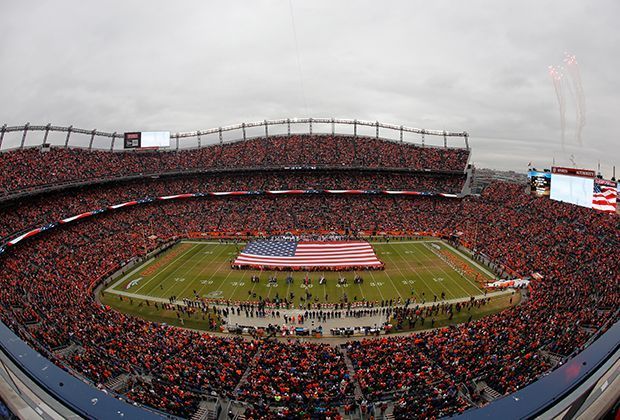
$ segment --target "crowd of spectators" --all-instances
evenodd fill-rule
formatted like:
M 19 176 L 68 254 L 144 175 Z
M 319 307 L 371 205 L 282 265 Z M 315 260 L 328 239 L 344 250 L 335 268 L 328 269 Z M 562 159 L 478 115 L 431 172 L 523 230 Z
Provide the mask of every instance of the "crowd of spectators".
M 253 409 L 264 415 L 270 407 L 283 407 L 289 412 L 317 416 L 336 415 L 334 408 L 343 404 L 351 396 L 352 382 L 346 367 L 343 354 L 336 348 L 327 344 L 291 342 L 272 342 L 267 346 L 263 347 L 246 381 L 240 387 L 238 396 L 240 400 L 252 403 Z
M 613 251 L 620 245 L 620 218 L 525 194 L 521 186 L 497 182 L 488 187 L 482 197 L 471 197 L 460 200 L 427 197 L 377 196 L 277 196 L 211 197 L 153 203 L 107 213 L 49 231 L 19 244 L 0 257 L 0 318 L 30 344 L 54 360 L 102 386 L 123 374 L 131 377 L 126 394 L 134 400 L 185 417 L 196 411 L 201 395 L 212 393 L 249 402 L 248 417 L 260 418 L 275 409 L 291 416 L 327 416 L 352 399 L 356 383 L 367 401 L 395 400 L 397 417 L 437 417 L 462 411 L 481 401 L 474 384 L 482 381 L 501 394 L 515 392 L 553 367 L 551 356 L 570 356 L 579 351 L 597 330 L 618 319 L 620 300 L 620 262 Z M 539 272 L 542 278 L 532 280 L 530 297 L 523 304 L 479 320 L 409 336 L 351 341 L 341 350 L 322 344 L 286 343 L 215 336 L 129 317 L 96 302 L 93 289 L 100 281 L 134 257 L 142 255 L 164 242 L 191 232 L 229 231 L 283 233 L 299 230 L 318 231 L 382 232 L 416 230 L 458 236 L 464 244 L 520 275 Z M 77 211 L 84 206 L 97 206 L 109 199 L 116 201 L 125 193 L 110 186 L 108 191 L 90 196 L 88 191 L 65 193 L 59 203 L 52 197 L 49 204 L 34 198 L 30 213 L 20 213 L 4 230 L 25 224 L 18 219 L 36 214 L 38 205 L 42 212 L 63 212 L 63 206 Z M 167 192 L 167 186 L 142 182 L 127 186 L 133 195 L 148 187 Z M 179 181 L 182 188 L 193 186 L 194 178 Z M 351 360 L 353 376 L 345 365 L 346 356 Z
M 14 233 L 85 212 L 137 199 L 188 193 L 198 193 L 232 191 L 299 190 L 402 190 L 441 193 L 459 193 L 463 186 L 464 176 L 458 175 L 416 174 L 412 173 L 340 170 L 323 172 L 311 171 L 267 171 L 230 174 L 210 174 L 179 177 L 135 180 L 122 182 L 89 186 L 50 194 L 45 194 L 0 204 L 0 239 Z
M 229 169 L 301 167 L 328 167 L 403 168 L 413 170 L 455 171 L 463 173 L 469 156 L 469 150 L 456 148 L 422 147 L 412 144 L 394 142 L 372 138 L 320 135 L 292 135 L 292 136 L 261 138 L 238 142 L 213 145 L 197 149 L 160 151 L 132 151 L 116 152 L 52 147 L 49 151 L 41 152 L 39 148 L 19 149 L 0 153 L 0 167 L 5 169 L 0 174 L 0 196 L 19 191 L 47 185 L 97 179 L 106 179 L 134 175 Z

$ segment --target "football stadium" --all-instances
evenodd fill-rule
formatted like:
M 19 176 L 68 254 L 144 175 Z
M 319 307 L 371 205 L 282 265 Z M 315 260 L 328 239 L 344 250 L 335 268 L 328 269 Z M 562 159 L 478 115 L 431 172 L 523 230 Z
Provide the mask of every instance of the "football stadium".
M 452 129 L 367 118 L 368 110 L 387 116 L 375 104 L 357 99 L 360 117 L 265 117 L 229 123 L 237 105 L 223 106 L 226 117 L 209 110 L 213 128 L 174 128 L 191 119 L 191 105 L 169 102 L 173 123 L 154 110 L 149 94 L 137 89 L 130 94 L 143 95 L 140 108 L 123 101 L 112 87 L 126 84 L 125 76 L 106 73 L 90 103 L 55 111 L 46 98 L 40 106 L 1 108 L 8 115 L 74 115 L 70 123 L 1 123 L 0 134 L 0 418 L 182 419 L 368 419 L 485 418 L 597 419 L 617 417 L 620 391 L 620 228 L 614 156 L 593 146 L 586 154 L 585 103 L 576 56 L 567 54 L 563 66 L 548 69 L 560 104 L 575 99 L 575 126 L 562 121 L 559 159 L 528 143 L 525 152 L 509 138 L 485 142 L 485 134 L 477 138 L 460 116 L 475 109 L 446 110 L 441 115 Z M 299 90 L 318 106 L 320 93 L 304 86 L 302 55 L 314 53 L 301 47 L 304 21 L 315 7 L 291 2 L 267 10 L 285 9 L 295 46 L 293 72 L 301 81 Z M 267 116 L 280 109 L 238 79 L 246 99 Z M 53 77 L 78 104 L 80 70 Z M 155 41 L 136 41 L 123 29 L 118 40 L 109 34 L 110 50 L 127 53 L 117 41 L 156 46 Z M 92 111 L 103 129 L 81 128 Z M 92 48 L 71 33 L 70 37 L 77 52 Z M 34 20 L 58 13 L 39 4 Z M 161 34 L 144 21 L 133 23 L 153 36 Z M 534 162 L 511 165 L 523 153 Z M 93 22 L 117 22 L 115 14 Z M 112 110 L 106 105 L 108 96 L 117 98 Z M 476 155 L 491 168 L 478 168 Z M 382 84 L 365 74 L 365 83 Z M 152 17 L 164 12 L 139 10 Z M 596 170 L 587 156 L 598 158 Z

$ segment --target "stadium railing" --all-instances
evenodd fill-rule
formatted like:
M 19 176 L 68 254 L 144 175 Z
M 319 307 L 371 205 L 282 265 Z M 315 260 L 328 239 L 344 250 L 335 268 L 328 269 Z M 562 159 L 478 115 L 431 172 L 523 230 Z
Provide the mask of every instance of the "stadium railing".
M 238 141 L 261 137 L 269 137 L 280 134 L 284 135 L 299 134 L 324 134 L 369 137 L 392 141 L 413 143 L 407 136 L 420 135 L 420 145 L 430 147 L 448 147 L 448 139 L 463 138 L 464 148 L 469 149 L 469 135 L 466 131 L 460 132 L 416 128 L 399 125 L 353 119 L 325 118 L 287 118 L 285 119 L 267 120 L 237 124 L 202 130 L 171 133 L 171 139 L 174 143 L 169 150 L 178 150 L 182 148 L 197 148 L 213 144 Z M 121 150 L 122 146 L 122 132 L 110 132 L 52 125 L 33 125 L 27 123 L 20 126 L 9 126 L 5 124 L 0 127 L 0 151 L 26 147 L 29 133 L 35 131 L 45 133 L 42 140 L 32 145 L 37 146 L 53 144 L 48 133 L 67 133 L 58 145 L 66 147 L 79 147 L 87 149 Z M 5 137 L 7 133 L 20 133 L 17 144 L 7 146 Z M 434 139 L 443 139 L 443 145 L 428 144 L 426 140 L 427 135 Z M 72 134 L 86 136 L 81 146 L 72 139 Z M 251 131 L 256 133 L 260 129 L 260 135 L 247 135 Z M 280 129 L 280 133 L 269 132 L 270 127 L 275 130 Z M 299 125 L 303 126 L 301 131 L 294 131 Z M 374 131 L 374 136 L 367 131 Z M 362 134 L 360 130 L 367 130 Z
M 482 408 L 472 409 L 464 413 L 460 418 L 469 419 L 480 419 L 503 418 L 509 413 L 510 418 L 521 419 L 543 416 L 552 409 L 560 404 L 568 406 L 578 400 L 581 395 L 575 396 L 568 401 L 562 401 L 587 380 L 595 381 L 607 372 L 606 365 L 617 361 L 620 357 L 620 322 L 616 322 L 610 329 L 599 337 L 589 346 L 554 371 L 522 389 L 499 399 Z
M 151 419 L 174 418 L 174 416 L 118 399 L 108 392 L 103 392 L 87 382 L 65 371 L 29 346 L 4 324 L 0 321 L 0 349 L 21 371 L 58 401 L 75 413 L 85 418 L 113 419 L 132 418 Z

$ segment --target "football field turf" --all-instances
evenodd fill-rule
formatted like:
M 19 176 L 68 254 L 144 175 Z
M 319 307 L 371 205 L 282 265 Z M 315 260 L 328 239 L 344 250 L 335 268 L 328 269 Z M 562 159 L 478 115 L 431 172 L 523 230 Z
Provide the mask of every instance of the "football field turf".
M 447 244 L 438 240 L 401 241 L 371 243 L 377 256 L 386 265 L 384 270 L 332 272 L 283 272 L 230 269 L 231 262 L 246 244 L 237 245 L 184 240 L 156 257 L 139 266 L 111 284 L 106 292 L 139 299 L 166 301 L 173 295 L 177 300 L 188 299 L 223 299 L 233 301 L 256 301 L 260 299 L 291 298 L 297 308 L 300 303 L 331 303 L 369 301 L 379 302 L 392 300 L 394 304 L 414 297 L 417 302 L 439 300 L 444 292 L 444 299 L 466 298 L 484 293 L 479 283 L 494 278 L 490 272 Z M 354 284 L 353 279 L 356 274 L 362 277 L 363 284 Z M 318 280 L 322 274 L 327 280 L 325 285 L 319 285 Z M 347 278 L 347 284 L 338 285 L 339 276 Z M 277 284 L 270 284 L 267 279 L 275 274 Z M 250 282 L 253 275 L 259 276 L 260 280 L 257 284 Z M 312 282 L 309 286 L 303 285 L 306 274 Z M 289 273 L 293 278 L 293 283 L 289 285 L 285 280 Z M 312 296 L 307 298 L 306 291 Z

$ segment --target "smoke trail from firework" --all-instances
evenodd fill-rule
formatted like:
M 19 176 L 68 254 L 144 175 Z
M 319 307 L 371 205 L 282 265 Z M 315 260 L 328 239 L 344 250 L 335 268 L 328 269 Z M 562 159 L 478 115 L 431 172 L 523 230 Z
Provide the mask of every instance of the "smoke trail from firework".
M 566 103 L 562 85 L 562 73 L 558 69 L 553 66 L 549 66 L 549 73 L 554 87 L 559 108 L 560 117 L 561 139 L 562 148 L 564 151 L 565 143 L 566 119 L 565 117 L 566 109 Z
M 576 137 L 580 147 L 582 144 L 582 131 L 586 124 L 586 108 L 585 97 L 579 68 L 576 56 L 565 52 L 564 64 L 565 63 L 567 70 L 571 77 L 575 93 L 577 113 L 576 132 Z
M 579 124 L 580 118 L 580 111 L 577 105 L 578 101 L 570 80 L 566 76 L 564 79 L 564 87 L 569 91 L 570 101 L 574 104 L 575 116 L 575 139 L 578 140 L 578 132 L 577 128 Z M 567 73 L 563 67 L 560 67 L 560 72 L 561 70 L 563 74 Z

